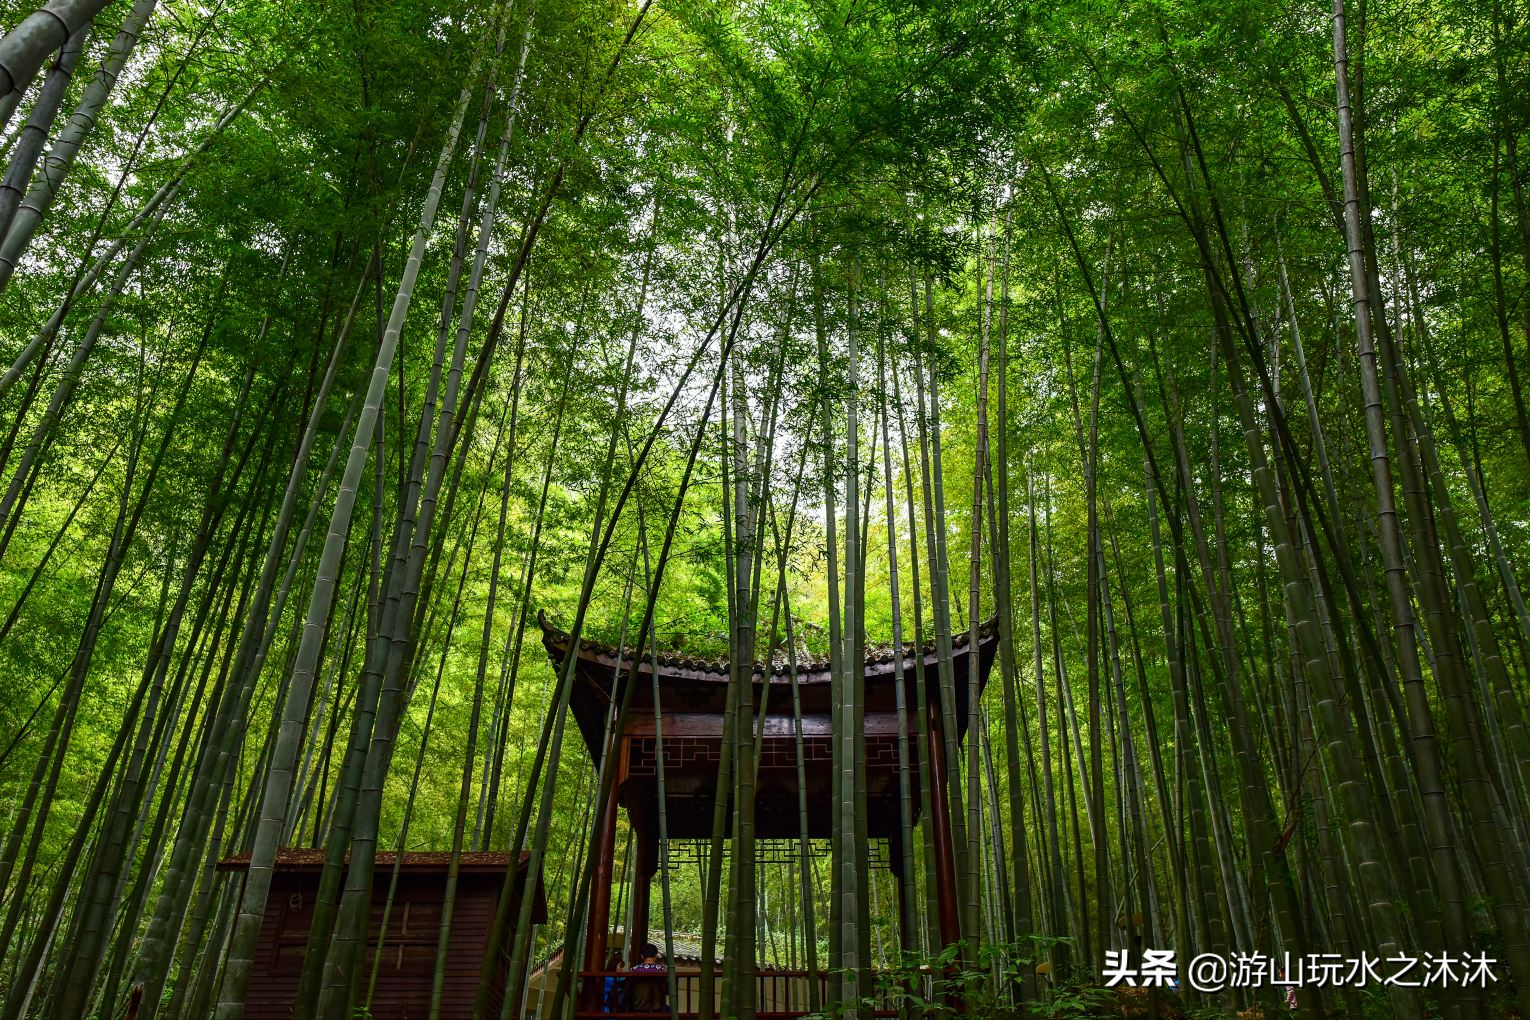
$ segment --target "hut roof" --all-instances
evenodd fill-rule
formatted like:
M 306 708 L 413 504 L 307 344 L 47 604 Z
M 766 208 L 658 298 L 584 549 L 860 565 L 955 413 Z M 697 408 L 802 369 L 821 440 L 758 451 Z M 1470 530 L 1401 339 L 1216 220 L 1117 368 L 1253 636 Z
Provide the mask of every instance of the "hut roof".
M 447 870 L 452 855 L 450 851 L 406 851 L 401 854 L 391 851 L 377 851 L 374 857 L 374 868 L 392 868 L 401 855 L 400 867 L 415 873 Z M 314 871 L 322 869 L 328 852 L 323 848 L 287 848 L 279 851 L 275 859 L 275 868 L 285 871 Z M 511 855 L 507 852 L 464 852 L 459 855 L 459 872 L 503 872 L 509 865 Z M 246 853 L 231 856 L 218 861 L 216 866 L 219 871 L 243 871 L 249 868 L 250 855 Z M 529 864 L 530 853 L 522 852 L 518 867 L 523 868 Z M 345 859 L 348 863 L 350 856 L 348 852 Z
M 378 872 L 391 871 L 397 862 L 401 873 L 418 878 L 433 879 L 438 875 L 443 881 L 447 875 L 452 855 L 450 851 L 379 851 L 374 854 L 374 869 Z M 328 853 L 324 848 L 284 848 L 277 853 L 274 863 L 275 871 L 291 875 L 316 875 L 322 871 Z M 512 856 L 507 852 L 464 852 L 459 855 L 459 875 L 475 877 L 479 883 L 503 875 L 509 867 Z M 538 923 L 545 921 L 547 915 L 546 892 L 539 873 L 533 884 L 533 914 Z M 244 853 L 218 860 L 216 870 L 223 872 L 241 872 L 249 870 L 250 854 Z M 523 871 L 529 867 L 530 854 L 522 851 L 516 870 Z M 345 860 L 349 862 L 350 855 L 348 851 Z

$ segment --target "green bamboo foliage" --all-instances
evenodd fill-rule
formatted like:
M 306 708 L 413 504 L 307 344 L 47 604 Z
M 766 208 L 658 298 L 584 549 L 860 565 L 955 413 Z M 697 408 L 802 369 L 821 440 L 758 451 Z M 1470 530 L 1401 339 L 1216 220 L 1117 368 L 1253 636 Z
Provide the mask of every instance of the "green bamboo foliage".
M 46 816 L 62 769 L 64 754 L 77 721 L 81 695 L 95 649 L 106 604 L 118 576 L 125 551 L 120 545 L 130 536 L 144 510 L 144 500 L 137 501 L 135 514 L 127 518 L 128 488 L 124 486 L 119 524 L 108 550 L 108 565 L 117 565 L 102 575 L 76 655 L 51 723 L 42 754 L 37 758 L 18 819 L 7 837 L 0 863 L 0 879 L 10 879 L 16 868 L 23 838 L 30 832 L 17 886 L 24 886 L 36 858 Z M 81 346 L 92 345 L 100 334 L 105 313 L 96 316 Z M 16 923 L 14 912 L 17 904 L 13 902 L 7 916 L 6 929 L 0 939 L 8 944 Z M 28 448 L 37 449 L 48 439 L 46 431 L 39 431 Z M 135 248 L 136 257 L 141 258 L 151 238 L 146 235 Z M 140 450 L 135 446 L 129 461 L 136 467 Z M 126 268 L 118 277 L 117 294 L 128 273 Z M 22 486 L 13 479 L 12 487 L 19 495 Z
M 421 1015 L 580 1019 L 606 1009 L 598 970 L 620 927 L 661 947 L 670 1017 L 788 1014 L 1275 1016 L 1284 987 L 1195 989 L 1186 965 L 1198 954 L 1493 957 L 1494 982 L 1297 988 L 1294 1014 L 1490 1020 L 1529 1011 L 1530 619 L 1523 592 L 1530 463 L 1530 214 L 1523 179 L 1526 12 L 1514 3 L 1141 5 L 693 5 L 518 3 L 172 5 L 56 0 L 17 7 L 0 36 L 0 877 L 0 1020 L 253 1016 L 271 980 L 262 946 L 284 904 L 284 850 L 314 855 L 291 972 L 294 1017 L 387 1016 L 412 953 Z M 622 646 L 613 700 L 539 645 L 546 620 L 583 648 Z M 444 877 L 423 951 L 399 942 L 416 934 L 411 851 L 440 852 Z M 717 679 L 720 716 L 663 712 L 673 671 Z M 1171 948 L 1179 985 L 1132 993 L 1103 984 Z M 476 900 L 480 852 L 511 855 L 490 919 Z M 713 782 L 705 817 L 676 816 Z M 454 955 L 482 921 L 483 955 Z
M 176 173 L 157 187 L 153 193 L 139 208 L 126 226 L 87 267 L 80 271 L 68 294 L 32 339 L 16 357 L 4 376 L 0 376 L 0 400 L 14 386 L 27 368 L 32 367 L 43 351 L 49 350 L 73 304 L 92 289 L 119 254 L 126 248 L 129 241 L 141 236 L 146 227 L 151 228 L 166 215 L 166 206 L 181 186 L 186 174 L 248 107 L 268 82 L 264 77 L 240 99 L 230 105 L 195 148 L 183 158 Z
M 278 836 L 287 816 L 292 764 L 297 753 L 340 558 L 349 528 L 349 519 L 371 444 L 372 434 L 389 375 L 392 355 L 413 295 L 413 283 L 417 277 L 470 92 L 464 87 L 422 211 L 408 260 L 372 373 L 329 525 L 293 673 L 292 689 L 287 698 L 288 713 L 282 722 L 282 736 L 267 774 L 260 825 L 230 949 L 229 973 L 219 1000 L 219 1018 L 235 1020 L 241 1015 L 254 949 L 264 912 Z

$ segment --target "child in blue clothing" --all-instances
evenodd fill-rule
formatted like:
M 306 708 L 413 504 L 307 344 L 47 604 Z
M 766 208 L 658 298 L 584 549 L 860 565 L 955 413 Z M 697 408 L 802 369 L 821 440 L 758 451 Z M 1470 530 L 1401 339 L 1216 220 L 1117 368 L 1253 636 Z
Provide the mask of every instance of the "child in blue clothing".
M 606 1013 L 624 1012 L 626 1008 L 626 981 L 621 977 L 612 975 L 604 978 L 603 1006 Z M 624 967 L 620 952 L 612 951 L 609 955 L 605 970 L 610 971 L 620 971 Z

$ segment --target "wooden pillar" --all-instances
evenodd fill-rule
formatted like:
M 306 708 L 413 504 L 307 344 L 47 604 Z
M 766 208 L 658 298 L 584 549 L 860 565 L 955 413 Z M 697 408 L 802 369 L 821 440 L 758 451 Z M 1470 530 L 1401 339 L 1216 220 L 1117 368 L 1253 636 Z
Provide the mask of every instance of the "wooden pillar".
M 899 924 L 899 942 L 901 950 L 910 951 L 917 947 L 917 939 L 913 925 L 910 899 L 904 873 L 902 854 L 901 829 L 900 836 L 888 838 L 889 869 L 895 879 Z
M 931 762 L 932 784 L 931 799 L 932 831 L 935 847 L 936 891 L 940 938 L 944 947 L 961 942 L 961 934 L 954 849 L 950 829 L 946 768 L 941 723 L 937 709 L 931 705 L 929 743 Z
M 589 903 L 583 970 L 592 971 L 604 969 L 608 940 L 618 804 L 617 786 L 614 782 L 610 798 L 603 809 Z M 590 979 L 583 984 L 580 996 L 581 1009 L 595 1010 L 601 1008 L 600 997 L 604 982 L 599 979 Z M 617 743 L 621 757 L 607 764 L 617 768 L 626 756 L 626 741 L 624 737 Z
M 658 838 L 651 817 L 645 812 L 641 822 L 629 812 L 629 820 L 633 822 L 637 854 L 632 895 L 632 929 L 627 935 L 625 955 L 630 963 L 635 960 L 634 954 L 641 945 L 650 940 L 651 884 L 657 871 L 658 859 Z

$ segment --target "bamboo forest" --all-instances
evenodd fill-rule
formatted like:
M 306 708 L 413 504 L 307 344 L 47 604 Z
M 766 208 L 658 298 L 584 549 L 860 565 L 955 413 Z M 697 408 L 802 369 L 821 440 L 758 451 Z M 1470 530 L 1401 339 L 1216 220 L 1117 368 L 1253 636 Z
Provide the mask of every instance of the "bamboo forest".
M 711 1020 L 1025 1018 L 1530 1020 L 1530 163 L 1529 0 L 0 0 L 0 1020 Z

